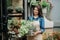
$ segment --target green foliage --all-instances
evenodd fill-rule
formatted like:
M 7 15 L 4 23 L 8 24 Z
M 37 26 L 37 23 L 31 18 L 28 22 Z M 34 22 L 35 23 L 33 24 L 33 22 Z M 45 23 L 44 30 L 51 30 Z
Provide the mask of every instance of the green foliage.
M 31 30 L 35 31 L 35 27 L 33 26 L 31 21 L 27 20 L 21 20 L 20 24 L 21 24 L 20 28 L 18 30 L 19 34 L 21 37 L 25 35 L 26 34 L 28 34 L 29 30 Z M 13 26 L 18 26 L 18 22 L 17 21 L 19 20 L 17 20 L 14 18 L 10 20 L 8 20 L 8 24 L 11 25 L 11 22 Z M 13 28 L 13 27 L 12 26 L 12 28 Z
M 31 0 L 31 4 L 30 2 L 31 6 L 36 6 L 41 5 L 42 7 L 43 8 L 47 7 L 49 4 L 45 1 L 47 0 L 43 0 L 42 2 L 34 0 L 34 1 Z
M 48 6 L 48 3 L 45 1 L 41 2 L 41 4 L 42 8 L 44 8 Z
M 23 8 L 17 7 L 15 8 L 17 13 L 23 13 Z
M 37 6 L 38 5 L 38 1 L 34 0 L 31 0 L 30 5 L 33 6 Z
M 34 3 L 32 1 L 31 5 L 37 6 L 38 4 L 38 2 Z
M 27 20 L 29 21 L 23 20 L 21 20 L 21 26 L 19 30 L 20 37 L 21 36 L 25 36 L 23 35 L 28 34 L 29 30 L 35 30 L 33 29 L 34 27 L 31 23 L 31 21 Z
M 43 40 L 60 40 L 60 33 L 56 32 L 58 33 L 51 34 L 53 35 L 48 35 L 48 37 Z
M 7 7 L 8 12 L 11 13 L 12 13 L 13 9 L 13 8 L 14 7 L 11 6 Z

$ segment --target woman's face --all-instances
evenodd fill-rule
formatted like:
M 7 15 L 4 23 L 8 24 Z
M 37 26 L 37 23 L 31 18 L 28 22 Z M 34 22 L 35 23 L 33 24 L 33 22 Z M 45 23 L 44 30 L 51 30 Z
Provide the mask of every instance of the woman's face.
M 38 8 L 36 6 L 33 11 L 34 13 L 34 15 L 38 15 Z

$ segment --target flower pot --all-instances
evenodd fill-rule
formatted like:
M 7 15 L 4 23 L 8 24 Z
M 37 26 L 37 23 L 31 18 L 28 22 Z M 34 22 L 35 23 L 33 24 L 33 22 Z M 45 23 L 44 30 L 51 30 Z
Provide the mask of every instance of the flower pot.
M 42 9 L 43 16 L 46 16 L 47 11 L 47 7 L 43 8 Z

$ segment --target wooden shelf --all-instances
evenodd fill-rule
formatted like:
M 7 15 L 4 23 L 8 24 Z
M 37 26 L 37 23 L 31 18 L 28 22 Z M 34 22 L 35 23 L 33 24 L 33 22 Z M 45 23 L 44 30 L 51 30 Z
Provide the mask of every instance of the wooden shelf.
M 8 14 L 8 16 L 17 17 L 22 17 L 22 14 Z
M 21 14 L 7 14 L 10 15 L 23 15 Z

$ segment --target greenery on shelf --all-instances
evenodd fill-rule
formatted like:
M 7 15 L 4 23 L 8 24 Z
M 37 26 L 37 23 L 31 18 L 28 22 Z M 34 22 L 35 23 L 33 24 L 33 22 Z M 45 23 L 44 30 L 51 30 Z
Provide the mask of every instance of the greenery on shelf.
M 16 6 L 15 11 L 18 13 L 23 13 L 23 8 L 17 7 Z M 7 8 L 8 12 L 8 13 L 12 13 L 14 10 L 15 9 L 11 6 L 10 6 Z
M 23 13 L 23 8 L 18 8 L 17 6 L 16 11 L 18 13 Z
M 13 7 L 11 6 L 7 8 L 8 12 L 11 13 L 12 13 L 13 9 Z

